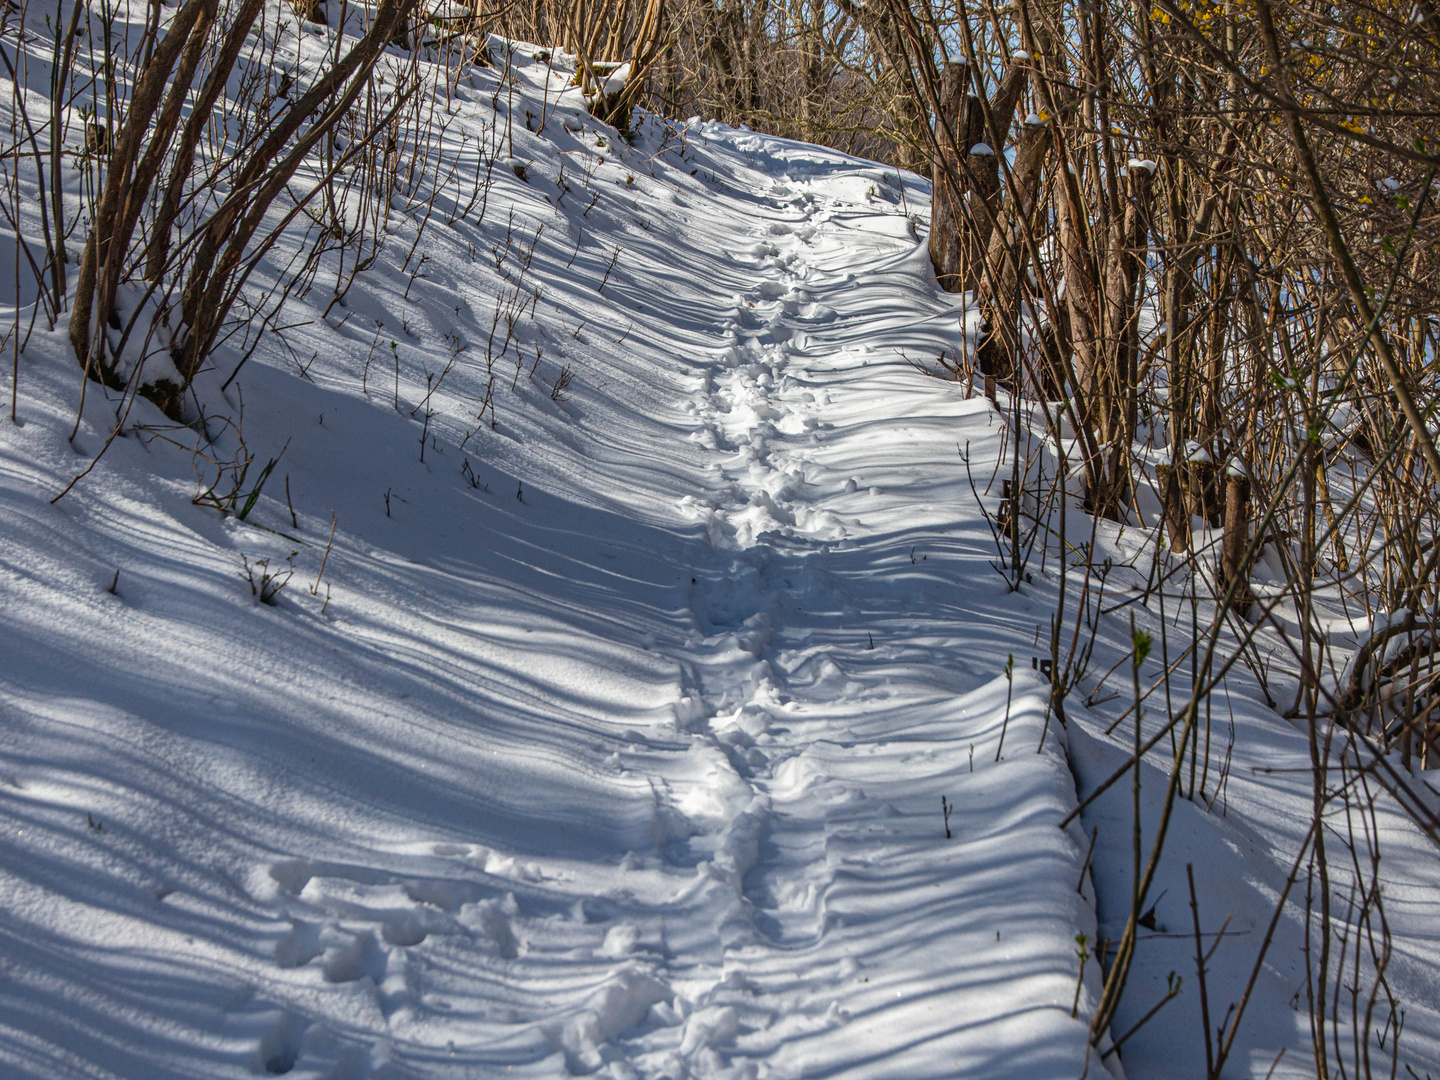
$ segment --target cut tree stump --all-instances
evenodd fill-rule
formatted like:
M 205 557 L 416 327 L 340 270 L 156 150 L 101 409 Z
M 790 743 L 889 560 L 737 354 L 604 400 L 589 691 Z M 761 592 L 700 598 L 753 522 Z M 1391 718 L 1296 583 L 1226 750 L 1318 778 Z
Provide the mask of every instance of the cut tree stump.
M 1224 532 L 1223 536 L 1220 583 L 1221 589 L 1229 589 L 1233 582 L 1238 582 L 1231 607 L 1243 617 L 1248 617 L 1255 600 L 1248 581 L 1249 565 L 1245 557 L 1250 540 L 1249 525 L 1250 480 L 1240 472 L 1228 471 L 1225 476 Z

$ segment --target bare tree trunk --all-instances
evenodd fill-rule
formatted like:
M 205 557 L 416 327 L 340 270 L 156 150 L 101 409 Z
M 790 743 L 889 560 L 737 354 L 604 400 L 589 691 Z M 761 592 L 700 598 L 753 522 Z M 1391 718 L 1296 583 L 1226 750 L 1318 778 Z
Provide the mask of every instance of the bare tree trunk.
M 963 228 L 965 188 L 961 179 L 965 176 L 956 148 L 964 142 L 968 131 L 967 102 L 968 68 L 962 63 L 951 63 L 942 68 L 938 110 L 934 123 L 938 149 L 932 168 L 932 195 L 929 252 L 941 289 L 958 293 L 963 287 Z
M 133 170 L 171 74 L 197 22 L 205 22 L 206 11 L 213 11 L 214 0 L 189 0 L 178 13 L 138 77 L 127 114 L 109 161 L 105 185 L 82 256 L 77 277 L 76 297 L 69 326 L 70 341 L 80 364 L 90 370 L 92 359 L 92 322 L 99 321 L 98 334 L 103 335 L 127 238 L 120 235 L 127 204 L 141 200 L 148 191 L 135 195 L 132 190 Z M 112 374 L 104 355 L 99 356 L 97 374 L 108 381 Z M 100 311 L 94 311 L 99 290 Z
M 1225 503 L 1220 586 L 1222 591 L 1227 590 L 1233 582 L 1239 581 L 1232 607 L 1242 616 L 1248 616 L 1255 599 L 1248 584 L 1249 570 L 1245 555 L 1250 542 L 1249 517 L 1250 481 L 1243 474 L 1231 471 L 1225 477 Z

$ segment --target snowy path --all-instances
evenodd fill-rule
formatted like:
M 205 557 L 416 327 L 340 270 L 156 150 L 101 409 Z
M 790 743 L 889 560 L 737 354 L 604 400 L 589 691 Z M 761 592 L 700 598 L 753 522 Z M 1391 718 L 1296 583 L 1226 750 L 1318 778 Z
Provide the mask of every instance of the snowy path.
M 690 978 L 718 979 L 703 995 L 702 1032 L 746 1030 L 739 1047 L 782 1075 L 947 1075 L 1066 1075 L 1081 1044 L 1060 1000 L 1073 991 L 1068 940 L 1091 919 L 1078 895 L 1057 880 L 1080 880 L 1075 852 L 1048 815 L 1074 797 L 1055 744 L 1037 758 L 1040 712 L 1035 695 L 1016 694 L 1010 722 L 1010 761 L 994 766 L 1003 710 L 1003 679 L 976 688 L 944 599 L 962 557 L 933 541 L 958 519 L 910 536 L 871 523 L 910 508 L 911 497 L 860 484 L 871 427 L 895 423 L 894 367 L 867 373 L 865 329 L 873 313 L 853 267 L 837 261 L 845 226 L 834 227 L 825 184 L 784 181 L 768 192 L 792 220 L 773 220 L 752 240 L 757 282 L 734 299 L 716 361 L 701 377 L 697 435 L 725 484 L 713 498 L 684 502 L 703 521 L 720 560 L 696 575 L 690 605 L 704 638 L 685 666 L 695 675 L 696 730 L 717 750 L 705 805 L 691 795 L 679 804 L 711 866 L 701 868 L 703 888 L 719 906 L 721 962 Z M 955 805 L 955 842 L 943 841 L 942 795 Z M 910 475 L 906 486 L 954 485 L 954 465 L 948 477 Z M 949 439 L 932 416 L 909 433 Z
M 918 375 L 899 355 L 931 356 L 954 341 L 957 315 L 934 291 L 908 217 L 924 190 L 841 154 L 720 128 L 692 126 L 684 153 L 645 142 L 620 159 L 572 117 L 516 142 L 532 165 L 527 182 L 504 174 L 495 198 L 533 232 L 546 299 L 525 343 L 579 372 L 567 402 L 517 372 L 496 428 L 466 439 L 486 379 L 477 346 L 431 399 L 433 441 L 418 461 L 416 404 L 447 357 L 446 334 L 481 341 L 498 284 L 483 255 L 507 232 L 504 212 L 427 233 L 424 277 L 377 271 L 353 290 L 347 316 L 298 331 L 291 349 L 327 351 L 303 382 L 280 348 L 260 349 L 240 380 L 251 452 L 277 454 L 298 515 L 272 487 L 251 519 L 306 546 L 192 505 L 194 459 L 180 446 L 141 436 L 119 439 L 76 497 L 48 504 L 84 459 L 67 445 L 76 382 L 60 335 L 37 334 L 22 382 L 23 429 L 4 428 L 0 478 L 4 525 L 0 804 L 0 1073 L 28 1077 L 646 1077 L 1079 1077 L 1086 1026 L 1074 1018 L 1077 934 L 1096 932 L 1079 834 L 1054 827 L 1076 800 L 1062 740 L 1029 665 L 1043 610 L 1004 590 L 960 454 L 994 462 L 1003 426 L 987 402 Z M 254 602 L 240 558 L 298 570 L 276 608 Z M 561 154 L 585 163 L 600 193 L 590 212 L 549 179 Z M 370 362 L 381 330 L 365 319 L 388 320 L 396 387 L 377 394 Z M 112 415 L 96 393 L 78 445 L 98 450 Z M 311 595 L 334 509 L 339 525 L 320 589 Z M 1098 979 L 1091 960 L 1078 1006 L 1088 1016 Z M 612 249 L 624 253 L 603 294 L 597 287 Z

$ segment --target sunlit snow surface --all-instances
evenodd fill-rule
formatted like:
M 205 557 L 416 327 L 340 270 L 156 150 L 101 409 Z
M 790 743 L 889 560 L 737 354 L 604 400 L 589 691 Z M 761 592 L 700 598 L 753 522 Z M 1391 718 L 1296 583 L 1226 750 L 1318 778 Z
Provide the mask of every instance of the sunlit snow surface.
M 909 216 L 928 217 L 926 185 L 838 153 L 714 125 L 642 123 L 634 147 L 596 124 L 522 53 L 513 138 L 528 179 L 499 164 L 485 219 L 429 224 L 420 276 L 399 270 L 416 223 L 402 218 L 379 263 L 323 321 L 324 285 L 288 308 L 287 347 L 267 338 L 224 397 L 217 387 L 239 356 L 223 352 L 198 389 L 207 411 L 240 422 L 257 466 L 288 447 L 246 524 L 195 504 L 194 434 L 137 405 L 128 431 L 65 500 L 48 502 L 104 444 L 115 406 L 92 386 L 76 445 L 67 442 L 80 387 L 61 332 L 36 331 L 21 364 L 20 427 L 0 426 L 0 1074 L 18 1077 L 666 1077 L 1080 1077 L 1100 973 L 1092 958 L 1076 1001 L 1076 934 L 1098 932 L 1082 826 L 1055 827 L 1077 800 L 1066 744 L 1083 738 L 1097 780 L 1120 752 L 1044 717 L 1044 683 L 1029 661 L 1047 649 L 1053 586 L 1008 593 L 961 452 L 985 495 L 1006 428 L 990 403 L 911 368 L 957 342 L 958 298 L 937 294 Z M 527 281 L 544 289 L 514 348 L 487 373 L 484 357 L 507 230 L 536 249 Z M 467 201 L 496 74 L 477 70 L 453 93 L 445 145 L 464 165 L 440 206 Z M 1263 1076 L 1277 1049 L 1308 1038 L 1284 988 L 1269 987 L 1234 1074 Z M 1199 1075 L 1189 995 L 1129 1046 L 1159 1074 Z M 296 572 L 273 608 L 253 599 L 241 558 Z M 1263 925 L 1270 882 L 1235 879 L 1226 897 Z M 458 341 L 467 346 L 434 396 L 423 464 L 421 401 Z M 1179 833 L 1239 866 L 1198 811 Z M 473 429 L 489 376 L 497 373 L 496 428 Z M 1106 865 L 1126 867 L 1129 821 L 1117 818 Z M 561 364 L 576 373 L 564 401 L 549 394 Z M 1137 996 L 1115 1025 L 1126 1028 L 1152 1003 Z M 1180 929 L 1181 899 L 1173 889 L 1161 911 Z M 549 119 L 539 136 L 525 129 L 521 109 Z M 1289 868 L 1283 845 L 1256 865 Z M 1142 956 L 1136 984 L 1164 974 Z M 333 513 L 339 525 L 314 595 Z

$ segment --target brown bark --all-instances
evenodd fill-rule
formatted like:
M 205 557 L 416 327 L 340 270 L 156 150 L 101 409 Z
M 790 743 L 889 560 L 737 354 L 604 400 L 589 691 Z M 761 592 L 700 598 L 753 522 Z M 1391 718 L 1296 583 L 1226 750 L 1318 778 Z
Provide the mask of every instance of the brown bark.
M 1187 494 L 1191 512 L 1207 520 L 1211 526 L 1218 526 L 1222 523 L 1223 507 L 1223 493 L 1218 485 L 1215 465 L 1209 460 L 1187 460 L 1181 474 L 1187 482 Z
M 1157 466 L 1157 479 L 1159 484 L 1165 528 L 1169 538 L 1171 551 L 1178 554 L 1187 550 L 1190 543 L 1190 517 L 1186 509 L 1182 480 L 1174 464 Z
M 418 0 L 382 0 L 367 34 L 277 123 L 235 181 L 236 194 L 212 217 L 199 243 L 181 299 L 185 333 L 172 358 L 187 386 L 206 357 L 234 297 L 232 277 L 269 206 L 313 146 L 349 110 L 397 26 L 406 19 Z M 342 96 L 296 140 L 282 159 L 274 160 L 301 125 L 338 93 Z
M 152 283 L 160 280 L 168 254 L 170 235 L 193 164 L 195 150 L 240 53 L 245 40 L 263 5 L 263 0 L 244 0 L 216 56 L 181 134 L 163 196 L 151 232 L 151 240 L 146 252 L 144 278 Z
M 1225 501 L 1220 588 L 1222 592 L 1228 590 L 1232 582 L 1240 582 L 1234 593 L 1233 607 L 1241 616 L 1248 616 L 1255 599 L 1248 583 L 1249 569 L 1245 554 L 1250 542 L 1249 521 L 1250 482 L 1244 475 L 1230 471 L 1225 478 Z
M 994 227 L 1000 210 L 1001 188 L 997 154 L 992 147 L 990 153 L 975 153 L 974 146 L 981 144 L 977 141 L 967 155 L 966 162 L 970 191 L 968 220 L 960 222 L 961 242 L 961 272 L 963 287 L 966 291 L 978 288 L 983 277 L 985 261 L 991 236 L 997 231 Z
M 123 264 L 143 207 L 149 200 L 150 192 L 164 162 L 194 75 L 204 56 L 218 7 L 216 0 L 207 0 L 191 30 L 172 79 L 169 93 L 149 135 L 148 145 L 124 191 L 117 222 L 109 242 L 108 265 L 104 265 L 100 288 L 99 318 L 103 323 L 113 308 Z
M 160 41 L 138 77 L 130 105 L 109 162 L 105 184 L 82 256 L 77 277 L 76 297 L 69 325 L 69 338 L 79 362 L 88 369 L 91 357 L 91 323 L 96 320 L 95 303 L 97 287 L 113 297 L 113 281 L 124 253 L 122 244 L 116 243 L 117 231 L 129 195 L 134 165 L 170 77 L 195 24 L 213 4 L 215 0 L 189 0 L 176 15 L 165 37 Z M 110 313 L 102 298 L 102 309 L 98 314 L 101 333 Z M 113 376 L 101 355 L 99 374 L 107 380 Z
M 993 151 L 990 155 L 970 154 L 968 161 L 972 185 L 981 194 L 989 213 L 977 211 L 972 215 L 975 232 L 975 259 L 967 287 L 973 288 L 984 285 L 984 260 L 999 221 L 998 215 L 1002 185 L 1000 157 L 1008 141 L 1015 111 L 1026 86 L 1027 73 L 1024 67 L 1015 62 L 1008 70 L 987 110 L 975 99 L 974 119 L 979 120 L 978 131 L 970 133 L 969 150 L 982 141 Z
M 964 208 L 961 202 L 967 192 L 957 146 L 965 145 L 968 133 L 966 88 L 968 84 L 968 70 L 965 64 L 952 63 L 945 65 L 941 75 L 938 110 L 935 120 L 935 132 L 938 151 L 932 170 L 932 197 L 929 251 L 941 289 L 955 293 L 963 288 L 962 265 L 962 226 Z
M 991 235 L 987 253 L 988 270 L 981 284 L 997 306 L 1012 304 L 1017 291 L 1017 283 L 1028 262 L 1030 250 L 1023 237 L 1033 226 L 1033 215 L 1037 205 L 1043 171 L 1052 145 L 1049 127 L 1044 124 L 1026 124 L 1022 129 L 1011 174 L 1010 211 L 1008 228 L 997 230 Z
M 990 232 L 984 270 L 978 283 L 990 331 L 979 349 L 982 370 L 1008 380 L 1013 378 L 1013 360 L 1020 346 L 1020 326 L 1027 289 L 1022 289 L 1023 275 L 1030 258 L 1030 244 L 1027 238 L 1034 225 L 1033 216 L 1037 203 L 1043 171 L 1051 145 L 1050 130 L 1045 124 L 1028 124 L 1023 126 L 1010 175 L 1008 211 L 999 227 Z M 1065 381 L 1046 354 L 1042 361 L 1040 391 L 1047 400 L 1057 398 Z
M 1136 421 L 1136 385 L 1140 347 L 1138 324 L 1137 289 L 1144 275 L 1150 225 L 1152 183 L 1153 175 L 1145 166 L 1126 169 L 1124 213 L 1112 218 L 1112 239 L 1106 262 L 1106 279 L 1103 291 L 1106 308 L 1106 334 L 1109 357 L 1106 395 L 1102 402 L 1105 413 L 1102 431 L 1107 439 L 1129 445 L 1133 440 Z
M 939 282 L 946 291 L 958 292 L 982 289 L 990 279 L 990 249 L 999 232 L 1004 191 L 1000 160 L 1028 75 L 1018 63 L 1010 68 L 990 103 L 965 92 L 970 79 L 967 65 L 962 63 L 947 64 L 942 73 L 935 133 L 940 152 L 933 164 L 931 254 Z M 1040 160 L 1030 166 L 1037 176 L 1043 162 L 1043 147 Z
M 1101 404 L 1105 388 L 1104 358 L 1100 336 L 1100 279 L 1089 241 L 1086 210 L 1073 175 L 1067 176 L 1068 166 L 1062 158 L 1056 162 L 1059 183 L 1053 184 L 1064 287 L 1064 301 L 1069 319 L 1068 345 L 1073 354 L 1077 386 L 1078 408 L 1082 422 L 1104 443 Z

